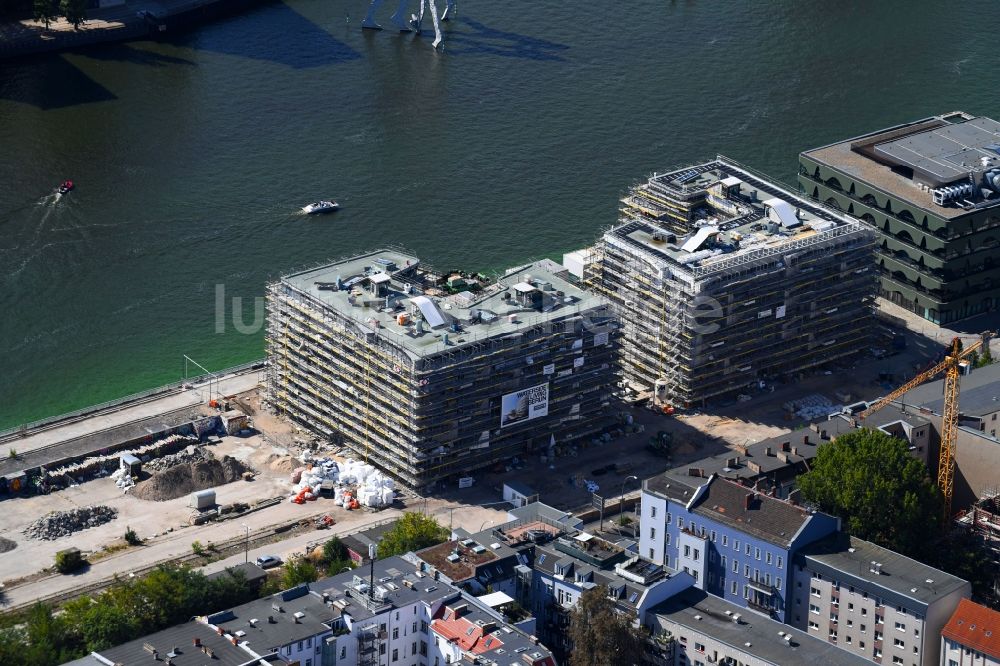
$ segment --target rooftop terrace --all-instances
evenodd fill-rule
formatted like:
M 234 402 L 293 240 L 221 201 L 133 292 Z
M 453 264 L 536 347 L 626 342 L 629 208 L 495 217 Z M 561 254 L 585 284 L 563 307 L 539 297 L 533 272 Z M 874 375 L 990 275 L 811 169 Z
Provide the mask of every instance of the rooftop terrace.
M 1000 181 L 985 182 L 984 176 L 992 170 L 1000 170 L 1000 123 L 985 117 L 975 117 L 959 111 L 899 125 L 803 152 L 803 156 L 871 185 L 888 194 L 944 218 L 958 217 L 978 208 L 1000 206 Z M 957 187 L 967 183 L 969 187 L 961 191 L 945 191 L 951 186 Z M 940 190 L 935 197 L 934 190 Z
M 670 266 L 672 270 L 704 275 L 727 269 L 740 262 L 788 252 L 792 247 L 820 242 L 860 229 L 860 223 L 836 211 L 816 204 L 721 157 L 712 162 L 655 175 L 630 191 L 622 201 L 625 206 L 625 223 L 610 232 L 614 237 Z M 669 230 L 675 228 L 680 217 L 686 218 L 686 232 L 680 235 Z
M 603 303 L 599 297 L 582 290 L 565 278 L 565 272 L 551 262 L 542 261 L 511 270 L 492 284 L 470 284 L 469 289 L 452 294 L 422 283 L 418 258 L 389 250 L 381 250 L 283 277 L 283 283 L 311 297 L 316 302 L 354 321 L 361 330 L 378 332 L 397 344 L 415 359 L 433 355 L 486 339 L 514 334 L 540 324 L 584 312 Z

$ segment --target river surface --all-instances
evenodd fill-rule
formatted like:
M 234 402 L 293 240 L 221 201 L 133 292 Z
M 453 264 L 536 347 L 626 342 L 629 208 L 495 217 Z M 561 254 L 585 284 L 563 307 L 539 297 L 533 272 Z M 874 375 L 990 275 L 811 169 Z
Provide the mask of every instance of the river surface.
M 724 154 L 792 184 L 798 151 L 892 124 L 957 109 L 1000 118 L 1000 68 L 996 67 L 995 1 L 761 1 L 503 2 L 464 0 L 439 53 L 425 37 L 359 30 L 366 3 L 355 0 L 293 0 L 272 3 L 160 42 L 136 42 L 0 65 L 0 429 L 181 379 L 185 353 L 213 371 L 263 356 L 263 332 L 241 333 L 232 326 L 233 297 L 241 297 L 247 326 L 266 281 L 292 269 L 387 244 L 404 245 L 434 267 L 492 270 L 585 246 L 616 218 L 617 199 L 628 185 L 648 173 Z M 344 210 L 319 220 L 294 214 L 301 205 L 322 197 L 337 198 Z M 77 182 L 77 191 L 58 200 L 46 194 L 65 177 Z M 224 332 L 218 332 L 217 285 L 225 290 Z M 395 2 L 387 0 L 379 16 L 386 26 Z

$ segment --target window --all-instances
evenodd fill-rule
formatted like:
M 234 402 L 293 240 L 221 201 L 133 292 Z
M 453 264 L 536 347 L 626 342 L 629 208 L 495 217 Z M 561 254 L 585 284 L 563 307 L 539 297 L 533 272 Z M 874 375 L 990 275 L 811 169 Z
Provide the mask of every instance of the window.
M 690 546 L 688 545 L 684 545 L 684 550 L 683 552 L 685 557 L 690 557 Z
M 778 570 L 783 568 L 783 557 L 778 555 L 777 560 L 777 566 Z
M 413 621 L 412 623 L 411 632 L 412 633 L 417 633 L 417 621 Z
M 751 547 L 750 543 L 746 543 L 748 544 L 745 544 L 745 554 L 748 556 L 752 555 L 751 554 Z
M 427 656 L 427 642 L 422 640 L 421 642 L 420 640 L 420 652 L 421 656 Z
M 728 544 L 728 537 L 727 535 L 723 535 L 722 538 L 722 546 L 727 546 Z
M 893 643 L 895 647 L 905 648 L 905 644 L 904 641 L 898 638 L 894 638 Z
M 398 627 L 394 627 L 392 631 L 392 639 L 394 640 L 398 640 L 399 636 L 399 631 Z
M 418 642 L 414 641 L 411 646 L 411 656 L 415 656 L 417 653 L 417 643 Z
M 810 604 L 809 609 L 810 613 L 817 614 L 817 616 L 820 612 L 820 607 L 814 604 Z
M 901 657 L 897 656 L 893 656 L 892 661 L 893 664 L 902 664 L 905 662 L 904 661 Z
M 721 555 L 721 565 L 724 570 L 727 564 L 727 560 L 725 555 Z
M 848 605 L 848 611 L 853 611 L 854 609 L 854 604 L 849 602 Z
M 705 645 L 697 642 L 695 642 L 695 649 L 697 652 L 704 653 L 705 651 Z
M 672 516 L 670 512 L 669 511 L 666 515 L 666 519 L 665 524 L 668 525 L 672 522 Z
M 700 553 L 699 552 L 699 548 L 698 550 L 697 548 L 693 550 L 693 559 L 698 562 Z
M 305 666 L 312 666 L 312 660 L 311 658 L 307 658 L 305 662 Z
M 664 538 L 665 540 L 665 544 L 670 546 L 671 542 L 671 536 L 669 532 L 665 532 Z
M 737 582 L 733 581 L 731 585 L 731 594 L 733 595 L 737 595 L 738 593 L 738 589 Z
M 734 559 L 733 561 L 733 565 L 732 569 L 733 573 L 738 573 L 739 571 L 739 564 L 738 560 Z
M 428 625 L 425 621 L 421 621 L 420 624 L 420 629 L 421 633 L 427 634 L 428 632 Z
M 867 609 L 865 608 L 861 608 L 861 614 L 862 616 L 866 616 L 867 614 Z
M 761 552 L 759 548 L 755 548 L 755 559 L 759 561 L 761 558 Z
M 305 646 L 307 648 L 311 648 L 312 646 L 312 637 L 310 637 L 306 639 Z
M 949 659 L 948 662 L 948 666 L 959 666 L 959 662 L 953 659 Z
M 882 632 L 878 630 L 875 630 L 873 634 L 874 639 L 877 640 L 882 640 L 883 636 Z
M 865 624 L 861 624 L 860 626 L 860 630 L 862 634 L 866 633 L 866 626 Z
M 831 628 L 829 631 L 829 637 L 835 640 L 836 640 L 838 636 L 837 631 L 836 629 Z
M 392 661 L 394 662 L 398 661 L 398 649 L 393 648 L 392 653 Z
M 766 564 L 771 565 L 772 561 L 772 555 L 770 552 L 766 553 Z
M 899 622 L 895 622 L 895 629 L 899 631 L 904 631 L 905 633 L 906 628 L 904 623 Z
M 651 560 L 655 559 L 654 554 L 654 549 L 650 548 L 649 550 L 649 554 L 648 558 Z
M 847 645 L 851 645 L 852 643 L 852 637 L 849 635 L 845 637 L 845 642 Z
M 811 620 L 808 622 L 808 626 L 809 630 L 814 630 L 819 631 L 819 624 Z
M 852 627 L 853 625 L 853 620 L 849 619 L 846 622 L 847 627 Z
M 751 565 L 748 564 L 744 565 L 744 576 L 749 579 L 750 577 L 750 566 Z
M 656 506 L 651 504 L 650 509 L 650 514 L 651 518 L 655 518 L 656 516 Z
M 655 528 L 651 527 L 649 533 L 649 538 L 653 541 L 656 537 L 656 532 Z
M 738 539 L 735 539 L 734 542 L 734 549 L 737 551 L 741 550 L 740 549 L 740 543 Z
M 304 642 L 299 640 L 297 648 L 298 651 L 302 651 L 303 649 Z
M 880 649 L 876 648 L 874 650 L 874 657 L 879 658 L 883 657 L 882 656 L 882 652 Z
M 858 649 L 863 650 L 865 647 L 865 642 L 863 641 L 859 641 Z
M 339 658 L 342 660 L 346 659 L 346 646 L 342 646 L 341 649 Z
M 776 577 L 775 580 L 775 586 L 777 591 L 781 591 L 782 587 L 782 582 L 781 578 Z
M 717 535 L 715 530 L 714 530 L 712 531 L 711 532 L 711 540 L 713 543 L 716 542 Z
M 683 517 L 679 516 L 678 515 L 677 521 L 677 525 L 679 528 L 683 528 L 684 524 Z
M 821 591 L 820 589 L 815 587 L 811 587 L 810 590 L 810 594 L 815 597 L 821 597 Z

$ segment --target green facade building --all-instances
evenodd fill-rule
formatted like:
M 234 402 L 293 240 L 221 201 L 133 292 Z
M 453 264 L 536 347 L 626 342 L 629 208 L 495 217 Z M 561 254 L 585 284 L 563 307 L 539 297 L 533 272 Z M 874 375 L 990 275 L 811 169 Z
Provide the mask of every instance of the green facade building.
M 991 119 L 955 112 L 881 130 L 800 153 L 799 186 L 803 193 L 870 223 L 880 232 L 876 254 L 880 278 L 879 295 L 937 324 L 947 324 L 1000 307 L 1000 123 Z

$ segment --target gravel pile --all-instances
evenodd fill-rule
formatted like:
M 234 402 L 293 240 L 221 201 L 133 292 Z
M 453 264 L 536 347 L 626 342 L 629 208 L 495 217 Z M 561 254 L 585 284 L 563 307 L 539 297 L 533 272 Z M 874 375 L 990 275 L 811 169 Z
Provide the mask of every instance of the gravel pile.
M 211 459 L 193 463 L 178 464 L 164 471 L 155 473 L 148 479 L 137 484 L 132 492 L 133 496 L 143 500 L 164 501 L 175 499 L 194 492 L 233 482 L 242 478 L 243 472 L 254 471 L 242 462 L 229 456 L 224 456 L 221 460 Z
M 118 511 L 113 508 L 104 505 L 81 508 L 63 512 L 53 512 L 29 524 L 22 533 L 30 538 L 46 540 L 54 540 L 88 528 L 99 526 L 116 518 Z
M 17 543 L 14 541 L 6 538 L 0 537 L 0 553 L 5 553 L 15 549 L 17 547 Z
M 155 458 L 143 464 L 143 469 L 151 473 L 161 472 L 181 464 L 187 464 L 196 463 L 207 460 L 213 460 L 213 455 L 200 446 L 190 446 L 185 449 L 174 454 L 163 456 L 159 458 Z

